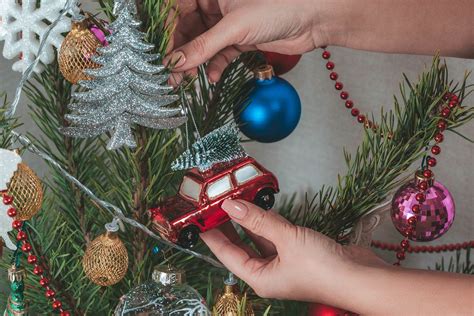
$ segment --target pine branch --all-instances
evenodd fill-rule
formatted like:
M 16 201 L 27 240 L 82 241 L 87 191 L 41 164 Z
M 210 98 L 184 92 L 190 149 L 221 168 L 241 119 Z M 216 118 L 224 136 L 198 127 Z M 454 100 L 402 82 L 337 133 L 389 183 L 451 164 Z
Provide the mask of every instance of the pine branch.
M 465 249 L 465 254 L 463 258 L 461 258 L 462 254 L 462 251 L 457 251 L 455 255 L 449 259 L 447 264 L 443 256 L 441 259 L 441 261 L 435 264 L 435 270 L 456 273 L 458 273 L 474 275 L 474 264 L 471 260 L 471 248 Z

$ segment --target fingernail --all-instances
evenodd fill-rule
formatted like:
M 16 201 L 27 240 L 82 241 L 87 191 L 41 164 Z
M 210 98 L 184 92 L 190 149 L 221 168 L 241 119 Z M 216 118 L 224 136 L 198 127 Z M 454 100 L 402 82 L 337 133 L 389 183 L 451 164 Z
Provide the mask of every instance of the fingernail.
M 233 200 L 225 200 L 222 205 L 222 209 L 226 212 L 227 212 L 230 217 L 237 219 L 243 219 L 246 215 L 248 211 L 248 209 L 246 205 L 240 202 Z
M 169 59 L 171 67 L 172 66 L 174 65 L 174 68 L 178 68 L 182 66 L 183 66 L 186 61 L 186 58 L 183 52 L 181 51 L 177 51 L 173 53 Z

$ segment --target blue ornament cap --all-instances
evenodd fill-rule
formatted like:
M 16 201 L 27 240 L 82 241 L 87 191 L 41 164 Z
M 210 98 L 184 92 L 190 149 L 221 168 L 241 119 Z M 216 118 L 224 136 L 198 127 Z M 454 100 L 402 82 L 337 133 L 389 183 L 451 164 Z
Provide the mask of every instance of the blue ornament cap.
M 298 124 L 301 116 L 301 102 L 298 94 L 294 87 L 284 79 L 274 76 L 272 67 L 269 64 L 256 69 L 256 77 L 253 81 L 254 88 L 248 97 L 247 101 L 234 109 L 234 116 L 241 132 L 250 139 L 265 143 L 277 142 L 291 134 Z

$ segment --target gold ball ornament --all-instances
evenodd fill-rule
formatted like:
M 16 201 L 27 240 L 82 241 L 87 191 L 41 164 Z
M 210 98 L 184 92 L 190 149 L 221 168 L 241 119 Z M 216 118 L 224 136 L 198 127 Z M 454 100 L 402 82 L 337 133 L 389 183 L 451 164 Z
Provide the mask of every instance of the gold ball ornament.
M 89 80 L 92 78 L 84 73 L 84 69 L 91 69 L 101 67 L 90 58 L 96 54 L 96 49 L 102 46 L 101 42 L 97 38 L 88 28 L 89 23 L 87 19 L 80 21 L 74 21 L 71 30 L 62 43 L 58 54 L 59 68 L 62 74 L 66 80 L 73 84 L 77 84 L 81 80 Z
M 240 291 L 237 281 L 231 273 L 229 276 L 224 282 L 224 289 L 223 293 L 219 295 L 214 306 L 212 316 L 255 316 L 251 303 L 246 299 L 244 310 L 242 311 L 240 310 L 243 302 L 243 298 Z
M 84 272 L 89 279 L 96 284 L 102 286 L 110 286 L 115 284 L 122 280 L 128 269 L 128 255 L 126 247 L 120 239 L 117 233 L 119 227 L 115 224 L 106 224 L 107 232 L 94 239 L 87 247 L 82 261 Z
M 41 208 L 43 199 L 43 190 L 41 181 L 31 168 L 24 163 L 20 163 L 8 186 L 7 194 L 13 197 L 13 205 L 16 209 L 17 212 L 16 219 L 25 221 L 31 219 L 34 215 L 38 213 Z

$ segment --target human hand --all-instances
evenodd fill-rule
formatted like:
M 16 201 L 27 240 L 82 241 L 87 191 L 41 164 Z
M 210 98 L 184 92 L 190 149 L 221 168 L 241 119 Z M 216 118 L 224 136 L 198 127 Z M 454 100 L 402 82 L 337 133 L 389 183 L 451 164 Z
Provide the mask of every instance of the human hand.
M 253 241 L 258 251 L 243 243 L 231 223 L 224 224 L 221 229 L 217 229 L 201 234 L 203 240 L 226 267 L 253 288 L 257 295 L 269 298 L 286 299 L 318 302 L 342 307 L 345 301 L 340 301 L 341 293 L 352 287 L 347 283 L 354 279 L 350 274 L 357 270 L 361 266 L 386 266 L 385 262 L 372 253 L 369 249 L 353 246 L 342 246 L 331 239 L 313 230 L 291 224 L 285 219 L 272 211 L 267 212 L 248 202 L 240 200 L 226 200 L 222 207 L 235 222 L 242 226 Z
M 175 8 L 179 13 L 176 22 L 176 28 L 173 39 L 170 44 L 172 51 L 165 60 L 165 64 L 171 62 L 176 64 L 173 69 L 175 81 L 180 81 L 183 73 L 192 75 L 196 74 L 198 66 L 208 61 L 207 71 L 210 82 L 215 82 L 219 80 L 223 71 L 230 62 L 243 52 L 257 49 L 286 54 L 299 54 L 307 52 L 326 43 L 325 32 L 319 20 L 317 7 L 321 1 L 307 0 L 241 0 L 237 1 L 225 0 L 178 0 Z

